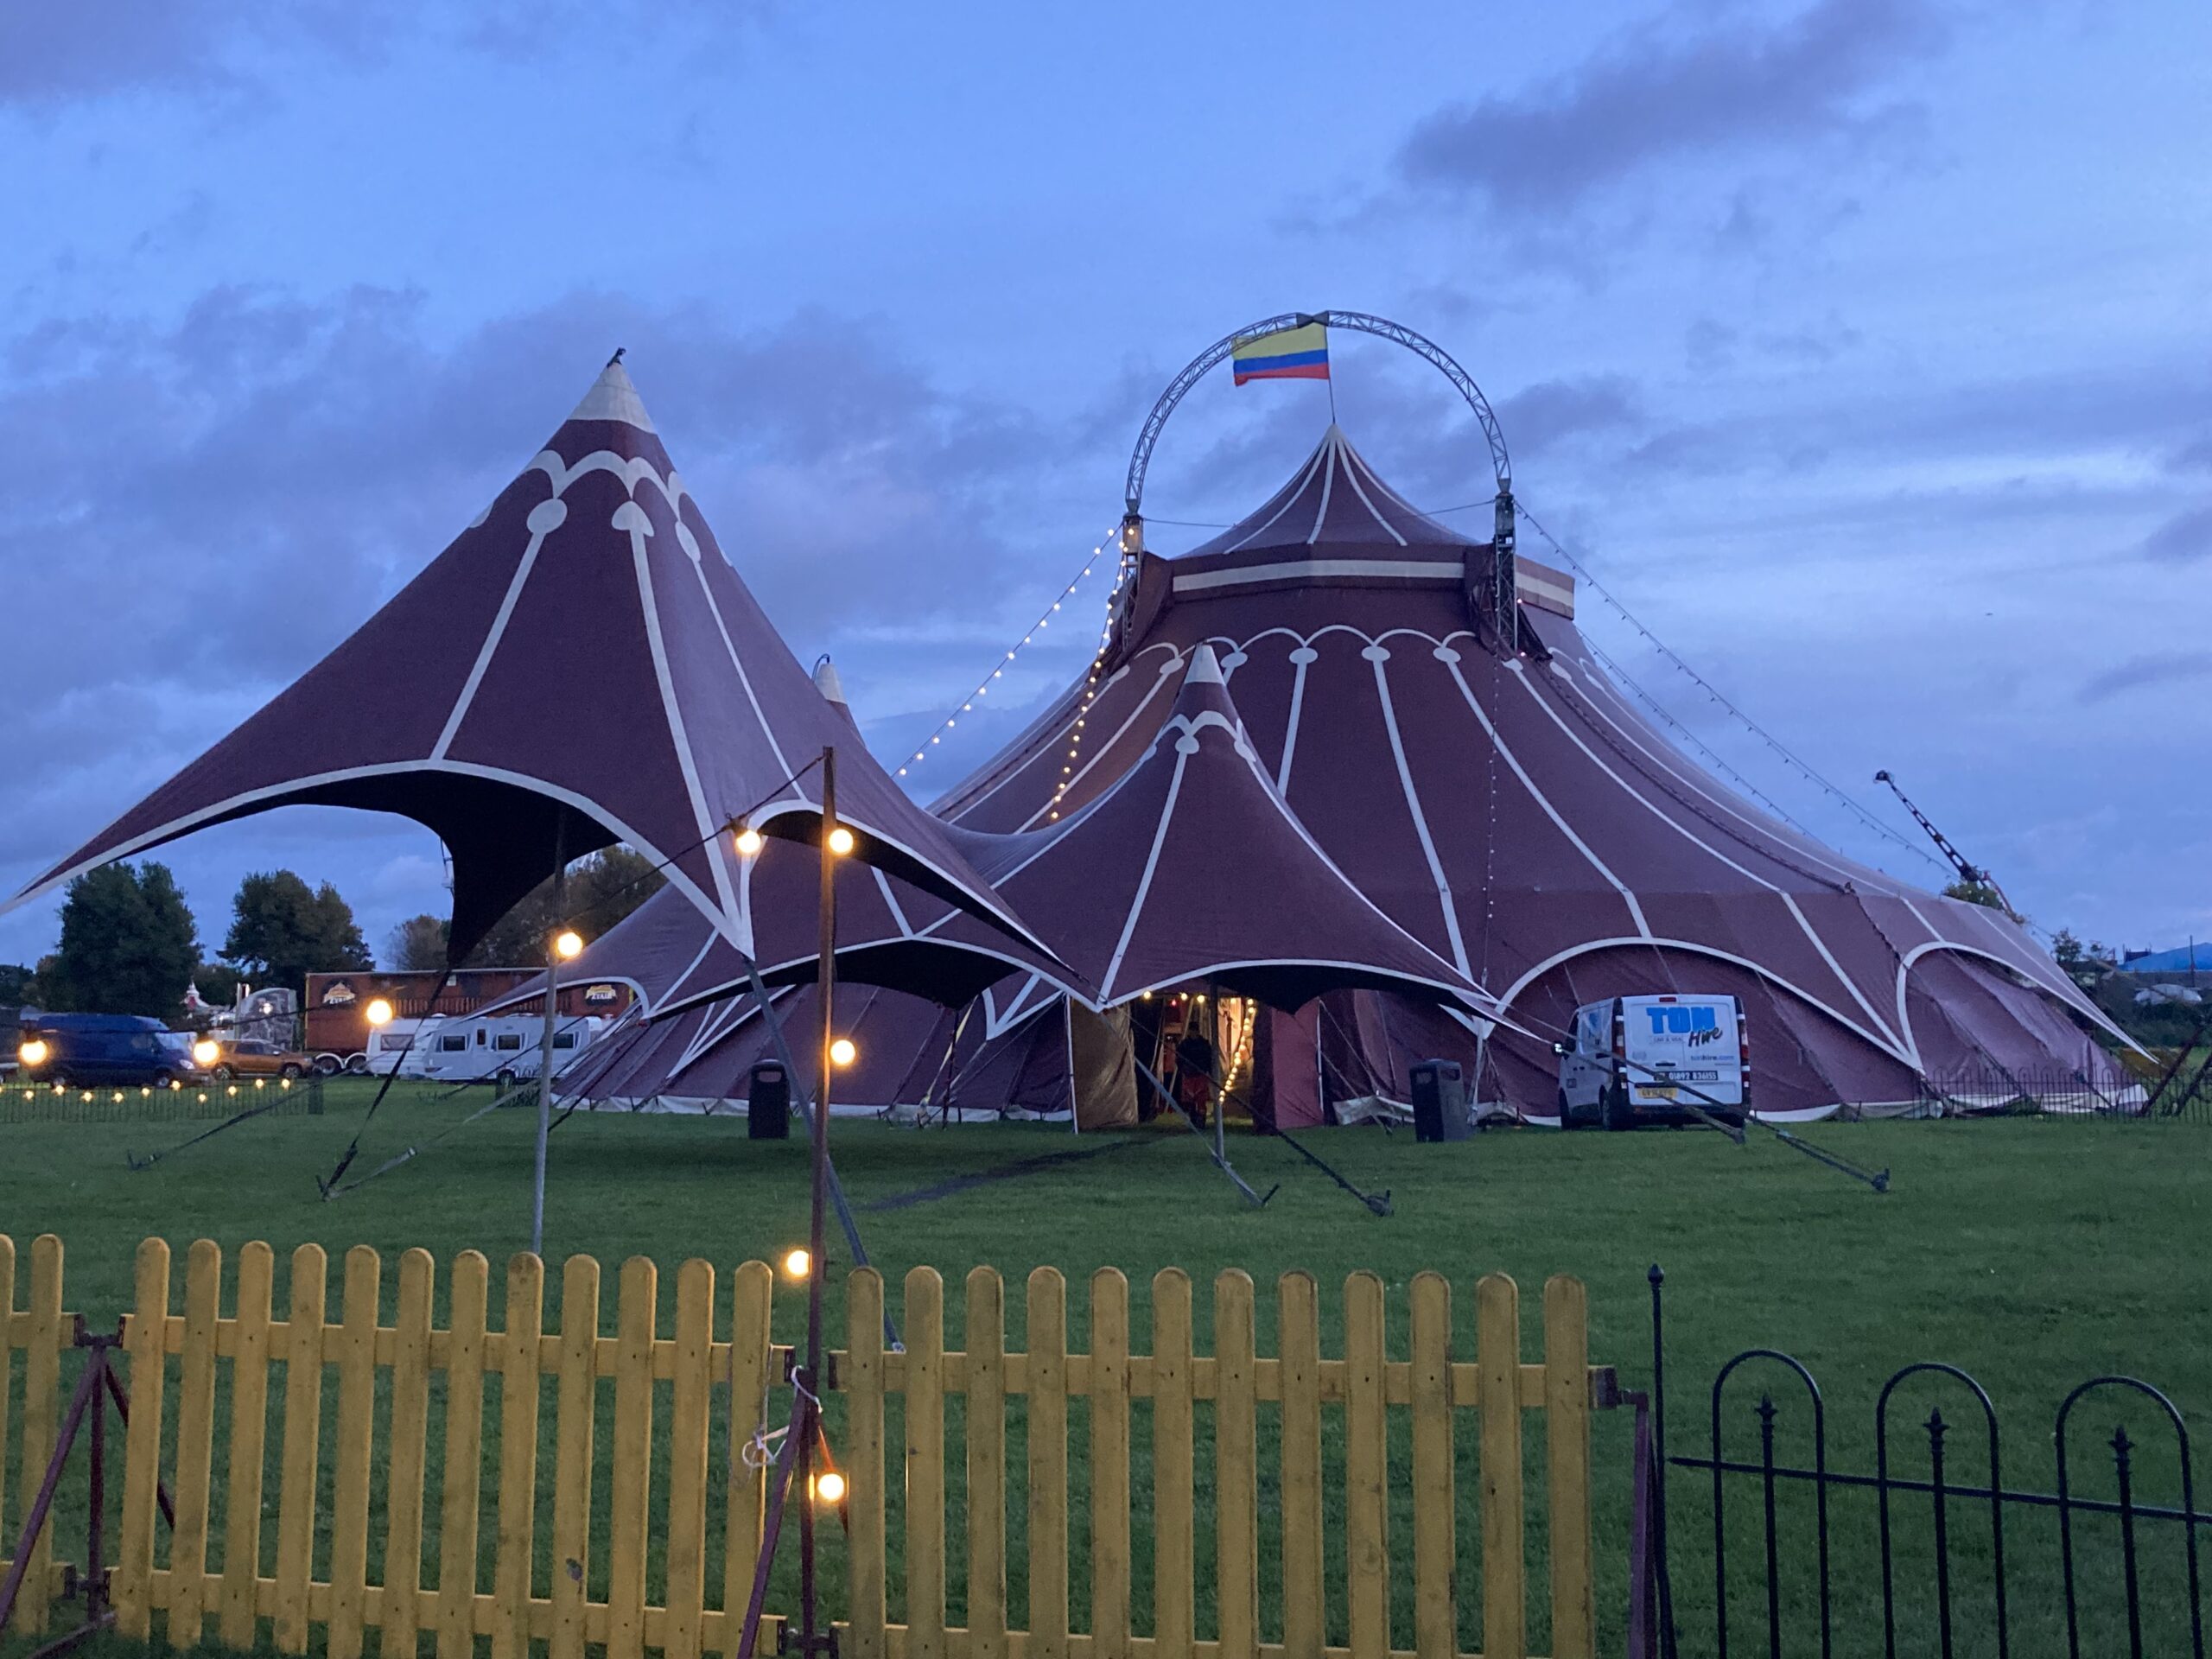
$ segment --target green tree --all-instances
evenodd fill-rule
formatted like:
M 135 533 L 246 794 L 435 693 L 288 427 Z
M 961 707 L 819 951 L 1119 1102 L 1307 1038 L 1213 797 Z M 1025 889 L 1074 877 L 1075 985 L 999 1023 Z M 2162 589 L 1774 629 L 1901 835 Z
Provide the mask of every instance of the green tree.
M 251 982 L 264 986 L 283 986 L 302 994 L 308 972 L 364 970 L 374 965 L 350 907 L 328 881 L 313 890 L 293 871 L 249 874 L 242 881 L 233 902 L 233 919 L 220 955 Z
M 1942 888 L 1943 896 L 2000 911 L 2008 911 L 2008 907 L 1996 888 L 1986 882 L 1955 880 Z
M 664 885 L 664 875 L 646 856 L 618 844 L 575 861 L 567 868 L 561 899 L 556 906 L 550 878 L 523 898 L 497 923 L 467 959 L 470 966 L 538 966 L 545 962 L 549 937 L 562 925 L 572 925 L 588 940 L 601 937 Z
M 442 971 L 448 963 L 449 922 L 425 913 L 407 919 L 393 929 L 388 939 L 385 954 L 388 968 L 410 971 Z
M 121 862 L 104 866 L 71 880 L 61 912 L 60 942 L 55 955 L 41 964 L 40 982 L 48 1007 L 54 1010 L 140 1014 L 174 1020 L 200 955 L 195 923 L 168 866 L 150 861 L 135 867 Z
M 20 964 L 0 964 L 0 1007 L 18 1007 L 25 1006 L 41 1006 L 41 993 L 35 969 Z

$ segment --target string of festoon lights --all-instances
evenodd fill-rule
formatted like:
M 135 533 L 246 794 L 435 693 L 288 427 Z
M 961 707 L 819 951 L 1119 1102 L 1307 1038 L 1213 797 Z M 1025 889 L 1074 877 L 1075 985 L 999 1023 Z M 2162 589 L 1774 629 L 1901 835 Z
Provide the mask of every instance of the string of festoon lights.
M 1049 806 L 1048 822 L 1058 821 L 1060 803 L 1073 782 L 1086 718 L 1098 695 L 1104 661 L 1111 642 L 1119 596 L 1137 562 L 1124 550 L 1120 559 L 1114 584 L 1108 595 L 1097 646 L 1086 673 L 1084 691 L 1069 734 L 1070 747 Z
M 1110 533 L 1090 550 L 1080 570 L 996 665 L 905 761 L 896 768 L 896 775 L 902 778 L 927 758 L 931 748 L 940 746 L 944 734 L 954 728 L 960 715 L 969 713 L 1023 649 L 1031 645 L 1085 580 L 1109 545 L 1117 545 L 1117 537 Z M 1115 587 L 1117 594 L 1121 584 L 1118 577 Z

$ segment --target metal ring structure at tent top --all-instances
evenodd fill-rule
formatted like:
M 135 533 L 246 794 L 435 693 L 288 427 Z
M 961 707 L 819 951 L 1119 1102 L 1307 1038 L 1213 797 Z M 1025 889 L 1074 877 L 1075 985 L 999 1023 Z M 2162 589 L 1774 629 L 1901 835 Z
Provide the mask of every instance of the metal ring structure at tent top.
M 1510 456 L 1504 437 L 1490 403 L 1472 377 L 1438 345 L 1410 328 L 1373 314 L 1325 309 L 1316 313 L 1287 313 L 1252 323 L 1219 339 L 1186 365 L 1166 386 L 1147 415 L 1133 452 L 1126 480 L 1121 551 L 1126 560 L 1135 558 L 1142 547 L 1141 494 L 1153 452 L 1170 416 L 1198 381 L 1249 340 L 1312 324 L 1371 334 L 1399 344 L 1428 361 L 1448 378 L 1471 407 L 1488 442 L 1496 480 L 1492 595 L 1495 618 L 1515 616 L 1515 519 Z

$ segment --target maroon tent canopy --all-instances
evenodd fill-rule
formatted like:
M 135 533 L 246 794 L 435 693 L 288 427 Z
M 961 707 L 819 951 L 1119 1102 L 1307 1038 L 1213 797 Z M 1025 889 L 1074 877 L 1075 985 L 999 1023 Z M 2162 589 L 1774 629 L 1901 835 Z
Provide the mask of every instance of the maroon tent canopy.
M 621 841 L 647 855 L 739 951 L 755 944 L 743 868 L 724 828 L 741 817 L 770 836 L 819 839 L 820 753 L 838 748 L 837 817 L 857 831 L 857 855 L 1033 946 L 1036 939 L 866 753 L 848 718 L 823 699 L 725 559 L 619 360 L 611 364 L 540 453 L 460 537 L 361 628 L 246 722 L 18 895 L 17 902 L 104 862 L 143 852 L 194 829 L 291 804 L 336 804 L 394 812 L 421 821 L 443 839 L 454 862 L 454 952 L 463 953 L 556 862 Z
M 1732 793 L 1651 725 L 1605 673 L 1574 626 L 1572 577 L 1522 558 L 1515 652 L 1501 654 L 1485 614 L 1490 550 L 1413 511 L 1332 428 L 1287 485 L 1242 522 L 1182 557 L 1142 555 L 1095 699 L 1073 686 L 1022 735 L 936 806 L 956 828 L 1002 833 L 1041 828 L 1108 792 L 1147 753 L 1183 664 L 1202 645 L 1218 652 L 1258 758 L 1298 821 L 1358 889 L 1428 948 L 1544 1032 L 1562 1027 L 1578 1002 L 1650 988 L 1733 991 L 1745 997 L 1765 1099 L 1780 1110 L 1909 1101 L 1929 1073 L 1920 985 L 1943 984 L 1951 1020 L 1981 1027 L 1976 1047 L 2019 1057 L 2028 1044 L 2049 1071 L 2110 1070 L 2108 1061 L 1997 1009 L 2027 1001 L 2110 1027 L 2058 968 L 2003 913 L 1936 895 L 1840 855 Z M 1551 1056 L 1493 1043 L 1488 1063 L 1508 1070 L 1483 1085 L 1538 1115 L 1551 1105 Z
M 1211 981 L 1288 1010 L 1331 988 L 1384 988 L 1494 1014 L 1494 1007 L 1465 976 L 1404 931 L 1353 886 L 1291 812 L 1256 758 L 1212 650 L 1202 645 L 1183 659 L 1179 690 L 1145 756 L 1083 810 L 1031 834 L 966 841 L 973 860 L 1044 933 L 1058 955 L 1092 981 L 1102 1008 L 1187 982 Z

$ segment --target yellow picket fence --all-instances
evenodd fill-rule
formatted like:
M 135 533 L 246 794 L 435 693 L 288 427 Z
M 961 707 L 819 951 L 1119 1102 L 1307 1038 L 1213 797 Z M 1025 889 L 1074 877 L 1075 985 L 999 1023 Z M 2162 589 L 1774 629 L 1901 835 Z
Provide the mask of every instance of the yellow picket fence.
M 37 1238 L 31 1248 L 25 1307 L 16 1306 L 17 1255 L 13 1239 L 0 1234 L 0 1579 L 11 1569 L 10 1555 L 52 1455 L 62 1401 L 60 1363 L 62 1353 L 74 1346 L 74 1319 L 63 1312 L 61 1241 L 48 1234 Z M 67 1572 L 55 1559 L 50 1525 L 35 1541 L 16 1618 L 10 1624 L 30 1634 L 47 1630 L 50 1602 L 64 1590 Z M 16 1354 L 23 1355 L 19 1403 L 15 1398 Z M 8 1489 L 11 1452 L 18 1472 L 14 1491 Z
M 1210 1344 L 1198 1344 L 1192 1281 L 1173 1268 L 1151 1281 L 1148 1332 L 1135 1340 L 1128 1281 L 1111 1268 L 1089 1281 L 1086 1344 L 1070 1349 L 1068 1284 L 1051 1268 L 1032 1273 L 1012 1347 L 1005 1286 L 988 1267 L 966 1278 L 963 1348 L 947 1349 L 943 1281 L 927 1267 L 905 1278 L 900 1350 L 886 1347 L 884 1283 L 867 1269 L 846 1281 L 847 1346 L 831 1357 L 829 1433 L 849 1484 L 844 1546 L 827 1533 L 830 1605 L 851 1659 L 1485 1659 L 1525 1656 L 1531 1599 L 1546 1610 L 1555 1659 L 1594 1655 L 1589 1416 L 1606 1375 L 1588 1364 L 1584 1289 L 1564 1277 L 1546 1287 L 1541 1357 L 1522 1360 L 1517 1288 L 1501 1274 L 1476 1285 L 1471 1344 L 1455 1332 L 1450 1281 L 1425 1272 L 1404 1288 L 1398 1330 L 1381 1279 L 1355 1273 L 1331 1310 L 1310 1274 L 1283 1274 L 1265 1306 L 1249 1275 L 1230 1270 L 1212 1285 Z M 302 1653 L 320 1636 L 333 1659 L 359 1659 L 372 1629 L 383 1655 L 415 1654 L 428 1634 L 442 1659 L 525 1659 L 536 1642 L 554 1659 L 734 1654 L 763 1524 L 766 1471 L 738 1452 L 789 1415 L 788 1348 L 773 1343 L 774 1274 L 754 1262 L 726 1276 L 697 1260 L 677 1271 L 672 1333 L 661 1331 L 658 1269 L 642 1257 L 624 1263 L 607 1336 L 596 1261 L 570 1258 L 551 1311 L 537 1257 L 510 1262 L 496 1330 L 486 1259 L 464 1252 L 441 1285 L 427 1252 L 406 1251 L 392 1283 L 372 1249 L 346 1254 L 335 1308 L 321 1248 L 293 1252 L 280 1319 L 274 1253 L 251 1243 L 229 1271 L 214 1243 L 193 1245 L 178 1288 L 167 1243 L 146 1241 L 123 1335 L 130 1401 L 112 1597 L 125 1636 Z M 34 1246 L 29 1308 L 13 1308 L 14 1249 L 0 1238 L 0 1302 L 8 1345 L 28 1352 L 19 1465 L 34 1482 L 51 1445 L 71 1321 L 62 1314 L 60 1243 Z M 1524 1491 L 1524 1414 L 1541 1412 L 1542 1492 Z M 43 1629 L 46 1597 L 28 1597 L 15 1629 Z M 165 1481 L 175 1524 L 160 1522 Z
M 835 1382 L 849 1402 L 842 1459 L 850 1480 L 849 1653 L 856 1659 L 1452 1659 L 1460 1654 L 1457 1529 L 1466 1497 L 1478 1529 L 1484 1659 L 1516 1659 L 1528 1653 L 1523 1412 L 1543 1411 L 1551 1651 L 1560 1659 L 1586 1659 L 1596 1651 L 1590 1497 L 1590 1417 L 1601 1375 L 1588 1365 L 1586 1290 L 1577 1280 L 1556 1276 L 1546 1286 L 1542 1362 L 1522 1362 L 1517 1287 L 1501 1274 L 1477 1285 L 1475 1358 L 1454 1358 L 1450 1281 L 1433 1272 L 1410 1281 L 1405 1359 L 1391 1359 L 1383 1281 L 1357 1272 L 1344 1285 L 1342 1357 L 1322 1357 L 1320 1297 L 1310 1274 L 1284 1274 L 1275 1289 L 1276 1356 L 1258 1354 L 1254 1281 L 1234 1269 L 1214 1281 L 1211 1356 L 1194 1352 L 1192 1284 L 1179 1268 L 1153 1279 L 1149 1352 L 1133 1352 L 1128 1281 L 1110 1268 L 1090 1279 L 1089 1351 L 1069 1351 L 1065 1283 L 1056 1269 L 1039 1268 L 1027 1283 L 1027 1352 L 1007 1351 L 1001 1276 L 980 1267 L 966 1281 L 964 1353 L 945 1351 L 943 1286 L 934 1269 L 916 1268 L 904 1283 L 904 1352 L 886 1351 L 881 1281 L 863 1270 L 849 1281 L 849 1345 Z M 1069 1403 L 1086 1406 L 1090 1630 L 1071 1628 Z M 963 1398 L 966 1627 L 947 1626 L 947 1396 Z M 1025 1400 L 1027 1630 L 1008 1627 L 1007 1404 Z M 1215 1582 L 1211 1635 L 1198 1628 L 1195 1418 L 1209 1407 Z M 887 1430 L 903 1429 L 905 1623 L 888 1621 L 887 1587 Z M 1273 1523 L 1281 1536 L 1277 1605 L 1262 1607 L 1260 1421 L 1266 1407 L 1277 1465 Z M 1390 1534 L 1393 1408 L 1410 1414 L 1403 1464 L 1411 1501 L 1410 1573 L 1394 1570 Z M 1134 1630 L 1132 1506 L 1149 1513 L 1153 1549 L 1150 1632 Z M 1330 1641 L 1331 1572 L 1324 1547 L 1332 1492 L 1340 1494 L 1344 1642 Z M 1149 1402 L 1151 1491 L 1132 1491 L 1132 1406 Z M 1458 1421 L 1471 1411 L 1480 1462 L 1477 1491 L 1461 1492 Z M 1394 1594 L 1409 1595 L 1411 1648 L 1394 1646 Z M 1325 1465 L 1325 1415 L 1340 1427 L 1340 1467 Z M 903 1395 L 903 1423 L 887 1420 L 892 1395 Z

